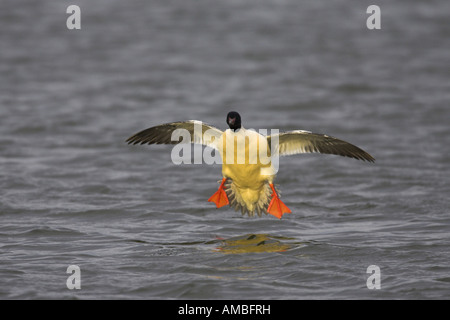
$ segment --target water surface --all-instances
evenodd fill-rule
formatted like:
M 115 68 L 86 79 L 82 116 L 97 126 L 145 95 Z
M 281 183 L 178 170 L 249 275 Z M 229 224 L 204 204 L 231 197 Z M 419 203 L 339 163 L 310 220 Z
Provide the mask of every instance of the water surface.
M 348 1 L 327 2 L 286 0 L 184 1 L 78 1 L 82 14 L 81 30 L 66 29 L 68 1 L 37 1 L 3 2 L 0 12 L 0 242 L 0 299 L 448 299 L 450 292 L 449 242 L 450 83 L 448 1 L 377 1 L 382 11 L 382 30 L 367 30 L 366 25 L 368 1 L 350 5 Z M 174 165 L 170 160 L 171 146 L 128 146 L 124 140 L 139 130 L 165 122 L 198 119 L 224 129 L 226 113 L 232 109 L 241 113 L 245 127 L 286 130 L 303 129 L 335 136 L 355 144 L 372 154 L 378 160 L 374 164 L 328 155 L 306 155 L 281 158 L 277 182 L 282 192 L 282 199 L 294 212 L 279 220 L 271 216 L 248 218 L 227 208 L 218 209 L 206 200 L 216 191 L 221 175 L 220 166 Z M 81 272 L 81 290 L 69 290 L 66 285 L 68 265 L 79 265 Z M 368 290 L 366 283 L 370 264 L 381 269 L 381 289 Z

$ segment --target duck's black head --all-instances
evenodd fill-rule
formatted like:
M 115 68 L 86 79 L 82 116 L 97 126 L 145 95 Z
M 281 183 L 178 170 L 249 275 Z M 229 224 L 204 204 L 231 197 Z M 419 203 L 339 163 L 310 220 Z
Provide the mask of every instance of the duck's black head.
M 241 119 L 240 114 L 234 111 L 232 111 L 228 113 L 227 118 L 227 124 L 229 125 L 230 129 L 234 130 L 234 131 L 241 128 Z

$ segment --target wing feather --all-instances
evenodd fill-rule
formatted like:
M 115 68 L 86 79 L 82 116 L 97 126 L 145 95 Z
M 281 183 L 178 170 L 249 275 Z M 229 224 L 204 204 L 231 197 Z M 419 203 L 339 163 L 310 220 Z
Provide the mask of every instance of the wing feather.
M 343 156 L 365 161 L 374 162 L 375 160 L 369 153 L 352 144 L 334 137 L 323 134 L 318 134 L 302 130 L 296 130 L 269 136 L 267 138 L 269 145 L 273 149 L 272 154 L 278 151 L 278 154 L 282 156 L 303 153 L 316 153 L 331 154 Z M 272 146 L 272 139 L 274 144 Z
M 177 144 L 181 142 L 196 143 L 205 145 L 217 149 L 216 144 L 217 141 L 221 136 L 223 132 L 219 129 L 197 120 L 188 120 L 190 121 L 175 122 L 158 125 L 141 131 L 133 135 L 125 141 L 129 144 Z M 190 139 L 186 142 L 184 139 L 180 141 L 172 138 L 172 134 L 178 129 L 182 129 L 187 130 L 190 135 Z

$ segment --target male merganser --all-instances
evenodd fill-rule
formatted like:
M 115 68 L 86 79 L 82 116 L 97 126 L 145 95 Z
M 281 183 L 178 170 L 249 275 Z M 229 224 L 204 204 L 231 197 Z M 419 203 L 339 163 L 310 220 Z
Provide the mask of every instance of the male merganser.
M 280 199 L 278 190 L 273 183 L 276 173 L 272 160 L 275 155 L 290 155 L 302 153 L 316 153 L 333 154 L 371 162 L 376 161 L 373 157 L 363 150 L 349 143 L 327 135 L 313 133 L 309 131 L 297 130 L 266 136 L 260 134 L 253 130 L 248 130 L 242 127 L 240 114 L 233 111 L 228 113 L 226 121 L 230 129 L 223 131 L 197 120 L 193 120 L 163 124 L 146 129 L 137 133 L 126 140 L 130 144 L 178 144 L 179 141 L 172 140 L 172 133 L 178 129 L 185 129 L 190 135 L 190 140 L 180 142 L 198 143 L 214 148 L 219 151 L 222 162 L 222 180 L 218 190 L 207 201 L 216 203 L 217 208 L 230 204 L 236 211 L 240 209 L 243 215 L 254 216 L 255 211 L 260 217 L 263 212 L 271 214 L 280 219 L 284 213 L 291 213 L 291 211 Z M 265 155 L 270 161 L 264 160 Z

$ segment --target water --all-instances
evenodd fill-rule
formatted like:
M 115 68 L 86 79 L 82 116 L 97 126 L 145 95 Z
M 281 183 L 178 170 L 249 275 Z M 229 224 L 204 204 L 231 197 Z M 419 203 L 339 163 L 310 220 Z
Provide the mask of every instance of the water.
M 0 299 L 446 299 L 450 298 L 449 215 L 450 26 L 448 1 L 380 1 L 382 30 L 367 30 L 366 25 L 368 2 L 271 0 L 221 1 L 76 1 L 82 10 L 81 30 L 66 29 L 68 1 L 28 1 L 4 1 L 0 6 L 0 152 Z M 378 159 L 374 164 L 328 155 L 301 155 L 282 158 L 277 181 L 284 201 L 294 212 L 280 220 L 270 216 L 246 218 L 228 208 L 217 209 L 206 201 L 216 190 L 221 176 L 219 166 L 171 164 L 171 146 L 128 146 L 124 140 L 138 131 L 164 122 L 199 119 L 223 129 L 228 110 L 240 111 L 245 127 L 283 130 L 302 129 L 332 135 L 356 144 Z M 66 285 L 68 265 L 78 265 L 81 271 L 81 290 L 69 290 Z M 367 289 L 368 266 L 380 267 L 381 289 Z

